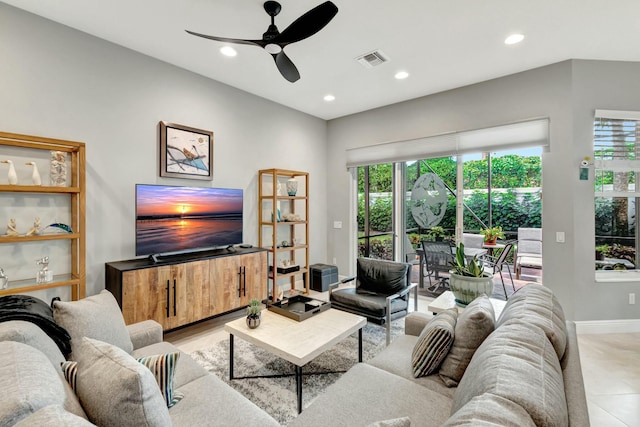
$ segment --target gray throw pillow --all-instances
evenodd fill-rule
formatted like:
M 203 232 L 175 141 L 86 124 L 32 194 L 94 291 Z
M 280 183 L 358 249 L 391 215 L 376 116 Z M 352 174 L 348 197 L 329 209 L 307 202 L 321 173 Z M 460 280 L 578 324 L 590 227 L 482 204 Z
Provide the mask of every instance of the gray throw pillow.
M 471 302 L 458 317 L 455 329 L 455 335 L 453 344 L 451 349 L 439 368 L 439 374 L 441 378 L 448 387 L 453 387 L 457 386 L 474 354 L 477 349 L 487 337 L 494 331 L 495 325 L 495 316 L 493 307 L 490 300 L 486 295 L 482 295 Z
M 444 311 L 435 316 L 425 327 L 419 337 L 414 347 L 412 354 L 412 366 L 413 374 L 416 378 L 429 375 L 437 371 L 440 365 L 448 353 L 454 340 L 454 332 L 458 315 L 457 308 L 452 308 Z
M 84 336 L 114 345 L 131 354 L 133 350 L 133 346 L 121 312 L 116 300 L 110 292 L 104 290 L 100 293 L 78 301 L 68 302 L 57 301 L 53 302 L 53 313 L 56 323 L 66 329 L 71 336 L 72 354 L 69 358 L 75 360 L 75 351 Z
M 161 392 L 151 371 L 128 354 L 116 346 L 88 338 L 82 338 L 81 343 L 75 352 L 77 363 L 76 389 L 81 402 L 91 422 L 104 426 L 172 426 L 169 413 Z

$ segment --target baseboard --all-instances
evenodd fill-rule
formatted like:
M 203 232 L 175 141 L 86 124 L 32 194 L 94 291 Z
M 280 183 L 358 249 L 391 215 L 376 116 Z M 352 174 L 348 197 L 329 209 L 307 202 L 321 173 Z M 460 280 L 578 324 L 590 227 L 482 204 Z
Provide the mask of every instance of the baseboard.
M 585 321 L 575 321 L 577 334 L 597 334 L 620 333 L 635 333 L 640 332 L 640 319 L 622 319 L 618 320 Z

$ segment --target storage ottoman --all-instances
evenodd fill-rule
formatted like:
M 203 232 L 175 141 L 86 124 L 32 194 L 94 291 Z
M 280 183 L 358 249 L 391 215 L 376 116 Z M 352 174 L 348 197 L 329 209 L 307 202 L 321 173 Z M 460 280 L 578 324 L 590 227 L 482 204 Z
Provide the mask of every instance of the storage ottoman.
M 336 266 L 318 263 L 310 266 L 311 276 L 311 289 L 315 291 L 322 292 L 328 291 L 329 285 L 338 282 L 338 269 Z

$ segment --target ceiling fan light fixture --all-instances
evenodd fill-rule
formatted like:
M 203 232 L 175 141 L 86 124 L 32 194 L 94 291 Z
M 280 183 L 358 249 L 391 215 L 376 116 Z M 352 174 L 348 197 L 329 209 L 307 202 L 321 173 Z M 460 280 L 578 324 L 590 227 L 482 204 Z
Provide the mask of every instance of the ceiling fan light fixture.
M 323 97 L 324 101 L 328 102 L 332 102 L 336 99 L 334 95 L 330 94 L 328 94 Z
M 237 52 L 233 47 L 229 46 L 224 46 L 220 48 L 220 52 L 225 56 L 229 57 L 233 57 L 237 56 Z
M 271 43 L 266 45 L 265 46 L 264 48 L 268 53 L 273 54 L 277 54 L 281 52 L 283 50 L 282 49 L 279 45 Z
M 515 33 L 517 34 L 512 34 L 507 37 L 504 41 L 505 44 L 510 45 L 516 44 L 521 42 L 524 38 L 524 34 Z
M 394 77 L 398 80 L 402 80 L 407 78 L 409 77 L 409 73 L 405 71 L 400 71 L 396 73 Z

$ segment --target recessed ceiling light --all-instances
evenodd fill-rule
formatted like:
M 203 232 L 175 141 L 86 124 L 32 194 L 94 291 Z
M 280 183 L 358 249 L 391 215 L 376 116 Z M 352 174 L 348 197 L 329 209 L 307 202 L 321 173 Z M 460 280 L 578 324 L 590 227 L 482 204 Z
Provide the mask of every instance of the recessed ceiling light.
M 237 55 L 237 51 L 232 47 L 228 46 L 222 46 L 224 47 L 220 48 L 220 52 L 224 55 L 229 57 L 233 57 Z
M 335 100 L 335 96 L 331 94 L 326 94 L 323 99 L 327 102 L 331 102 Z
M 409 75 L 409 73 L 405 71 L 400 71 L 396 73 L 394 77 L 399 80 L 406 79 Z
M 510 45 L 516 44 L 520 42 L 524 39 L 524 35 L 520 34 L 512 34 L 507 37 L 504 42 L 505 44 Z

